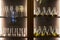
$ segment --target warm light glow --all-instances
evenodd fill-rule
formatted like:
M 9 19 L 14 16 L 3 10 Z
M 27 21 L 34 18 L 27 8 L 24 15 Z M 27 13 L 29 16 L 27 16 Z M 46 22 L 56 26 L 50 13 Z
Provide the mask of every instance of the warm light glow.
M 36 38 L 33 39 L 36 40 Z
M 25 2 L 25 14 L 27 17 L 27 0 Z
M 60 18 L 57 18 L 56 30 L 57 34 L 59 34 L 60 36 Z
M 0 17 L 0 36 L 2 33 L 2 21 L 3 21 Z M 2 0 L 0 0 L 0 16 L 2 16 Z
M 25 24 L 23 25 L 25 25 L 24 29 L 25 27 L 24 31 L 25 35 L 24 33 L 24 37 L 27 36 L 27 19 L 25 19 Z
M 58 16 L 60 16 L 60 0 L 58 0 L 57 3 L 57 4 Z
M 4 16 L 5 15 L 4 12 L 5 11 L 4 8 L 4 4 L 3 0 L 0 0 L 0 16 Z M 2 13 L 2 11 L 3 11 L 3 12 Z
M 0 36 L 5 36 L 2 34 L 6 31 L 3 29 L 5 26 L 5 19 L 4 18 L 0 18 Z
M 3 27 L 2 22 L 3 20 L 0 18 L 0 36 L 2 33 L 2 25 Z
M 37 21 L 34 17 L 34 34 L 36 31 L 36 21 Z
M 56 38 L 56 40 L 60 40 L 60 38 Z
M 2 16 L 2 0 L 0 0 L 0 16 Z
M 0 18 L 0 36 L 2 36 L 3 32 L 3 27 L 5 26 L 4 19 L 5 18 Z M 0 0 L 0 16 L 1 16 L 5 15 L 2 13 L 5 12 L 1 10 L 3 10 L 3 4 L 4 6 L 3 1 L 4 0 Z M 0 38 L 0 40 L 1 40 L 1 39 Z
M 25 36 L 27 36 L 27 17 L 25 20 L 25 25 L 24 23 L 25 27 L 25 31 L 23 32 L 25 32 Z M 25 9 L 24 7 L 26 18 L 27 16 L 27 0 L 25 2 Z M 26 40 L 27 40 L 27 39 L 26 38 Z
M 57 22 L 56 27 L 56 31 L 60 36 L 60 18 L 57 18 L 57 20 L 56 24 Z M 57 0 L 57 6 L 58 14 L 56 15 L 60 16 L 60 0 Z
M 24 39 L 27 40 L 27 38 Z
M 34 1 L 34 15 L 35 13 L 35 4 L 36 6 L 35 2 L 36 4 L 35 0 Z
M 4 38 L 0 38 L 0 40 L 4 40 Z

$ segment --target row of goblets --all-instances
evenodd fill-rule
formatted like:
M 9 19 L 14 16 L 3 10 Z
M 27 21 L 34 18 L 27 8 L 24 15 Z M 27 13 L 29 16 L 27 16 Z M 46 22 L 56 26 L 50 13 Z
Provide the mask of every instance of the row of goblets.
M 23 5 L 18 5 L 20 6 L 5 6 L 2 8 L 1 8 L 3 12 L 0 12 L 4 14 L 5 15 L 0 15 L 0 16 L 7 17 L 11 17 L 12 15 L 16 17 L 17 17 L 25 16 L 24 12 L 25 14 L 25 9 Z
M 43 36 L 58 36 L 58 33 L 56 32 L 57 28 L 56 30 L 55 28 L 51 26 L 47 27 L 46 26 L 42 27 L 40 26 L 36 28 L 34 28 L 34 36 L 40 36 L 38 35 Z
M 2 36 L 3 37 L 7 37 L 5 36 L 12 37 L 10 36 L 15 37 L 25 37 L 27 35 L 26 32 L 26 28 L 2 28 L 0 35 L 0 38 Z
M 58 14 L 58 11 L 55 6 L 54 8 L 48 7 L 49 8 L 43 7 L 44 8 L 37 7 L 34 11 L 34 15 L 38 15 L 36 16 L 40 15 L 44 16 L 42 15 L 53 15 L 51 16 L 56 15 Z

